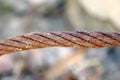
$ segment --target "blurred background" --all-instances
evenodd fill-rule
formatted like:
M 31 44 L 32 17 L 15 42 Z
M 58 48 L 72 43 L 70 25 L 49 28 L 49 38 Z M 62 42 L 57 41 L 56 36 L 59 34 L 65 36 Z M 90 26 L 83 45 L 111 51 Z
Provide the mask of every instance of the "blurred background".
M 10 37 L 14 37 L 20 34 L 33 32 L 37 32 L 66 31 L 85 30 L 92 31 L 105 31 L 109 32 L 113 31 L 118 32 L 120 31 L 120 0 L 0 0 L 0 40 L 4 40 Z M 52 48 L 48 48 L 26 51 L 15 53 L 8 55 L 4 55 L 0 57 L 0 80 L 119 80 L 120 78 L 119 73 L 120 75 L 120 48 L 116 47 L 117 48 L 102 48 L 98 49 L 88 48 L 90 49 L 82 48 L 77 49 L 73 48 L 56 47 Z

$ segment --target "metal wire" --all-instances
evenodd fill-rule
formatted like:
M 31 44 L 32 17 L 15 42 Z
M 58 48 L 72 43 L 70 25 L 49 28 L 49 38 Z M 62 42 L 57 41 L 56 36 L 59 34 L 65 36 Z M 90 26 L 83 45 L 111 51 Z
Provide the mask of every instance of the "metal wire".
M 0 55 L 6 54 L 19 51 L 34 49 L 38 48 L 53 47 L 71 47 L 78 48 L 83 47 L 90 48 L 94 48 L 111 47 L 115 47 L 120 46 L 120 33 L 110 32 L 95 32 L 79 31 L 74 31 L 72 32 L 56 32 L 44 33 L 38 32 L 40 33 L 33 33 L 25 34 L 12 38 L 9 39 L 4 41 L 0 41 Z

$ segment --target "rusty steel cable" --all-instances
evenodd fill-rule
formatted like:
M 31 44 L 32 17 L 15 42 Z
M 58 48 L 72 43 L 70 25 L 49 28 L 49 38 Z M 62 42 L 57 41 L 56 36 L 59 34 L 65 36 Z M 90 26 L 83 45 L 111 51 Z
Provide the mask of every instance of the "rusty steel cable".
M 13 38 L 10 38 L 4 41 L 0 41 L 0 55 L 7 54 L 14 52 L 26 50 L 41 48 L 50 47 L 72 47 L 76 48 L 83 47 L 90 48 L 94 48 L 111 47 L 119 47 L 120 45 L 120 33 L 114 32 L 95 32 L 79 31 L 74 31 L 72 32 L 56 32 L 44 33 L 40 32 L 24 34 Z

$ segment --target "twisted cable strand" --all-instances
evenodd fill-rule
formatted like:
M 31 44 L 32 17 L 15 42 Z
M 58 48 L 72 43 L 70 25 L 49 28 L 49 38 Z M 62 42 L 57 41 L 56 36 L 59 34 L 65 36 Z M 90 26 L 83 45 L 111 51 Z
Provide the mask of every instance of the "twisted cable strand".
M 39 33 L 41 32 L 35 33 L 25 34 L 12 38 L 8 39 L 4 41 L 0 41 L 0 55 L 6 54 L 19 51 L 34 49 L 38 48 L 51 47 L 59 46 L 60 47 L 72 47 L 76 48 L 83 47 L 90 48 L 94 48 L 111 47 L 115 47 L 120 46 L 120 33 L 110 32 L 95 32 L 79 31 L 74 31 L 72 32 L 57 32 L 43 33 Z

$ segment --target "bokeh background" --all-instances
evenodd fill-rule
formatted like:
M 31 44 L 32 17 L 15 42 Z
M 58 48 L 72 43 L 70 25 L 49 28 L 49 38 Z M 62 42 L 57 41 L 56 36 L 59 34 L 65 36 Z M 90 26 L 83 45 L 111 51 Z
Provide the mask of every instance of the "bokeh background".
M 56 31 L 54 32 L 63 31 L 87 30 L 90 31 L 105 31 L 109 32 L 113 31 L 118 32 L 120 31 L 120 0 L 0 0 L 0 40 L 4 40 L 10 37 L 12 37 L 16 36 L 20 34 L 34 32 L 47 32 Z M 120 49 L 119 47 L 113 48 L 106 48 L 94 49 L 88 48 L 90 49 L 82 48 L 77 49 L 73 48 L 55 47 L 53 48 L 49 48 L 39 49 L 27 51 L 19 52 L 8 55 L 4 55 L 0 57 L 0 80 L 119 80 L 120 78 L 119 73 L 120 75 Z

